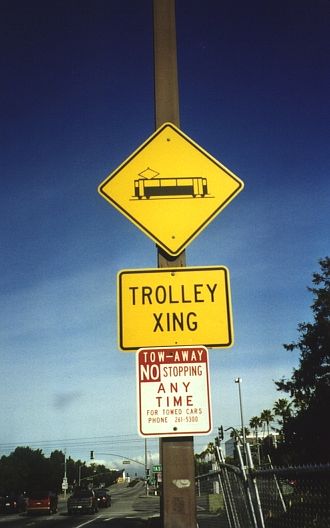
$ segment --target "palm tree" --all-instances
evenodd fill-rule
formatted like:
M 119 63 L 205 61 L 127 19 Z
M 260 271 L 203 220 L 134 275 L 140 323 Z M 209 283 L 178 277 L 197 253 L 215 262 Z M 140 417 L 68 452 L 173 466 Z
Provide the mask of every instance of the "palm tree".
M 274 404 L 273 409 L 275 416 L 280 416 L 282 420 L 278 420 L 279 424 L 283 427 L 285 423 L 290 417 L 292 413 L 291 408 L 292 403 L 290 402 L 285 398 L 279 398 Z
M 264 409 L 261 414 L 260 417 L 260 419 L 263 425 L 266 424 L 267 430 L 267 435 L 269 436 L 270 423 L 273 419 L 274 417 L 271 410 L 267 409 Z
M 233 428 L 232 429 L 230 433 L 230 438 L 232 438 L 236 439 L 239 435 L 237 430 Z
M 215 451 L 215 447 L 213 443 L 211 441 L 202 452 L 198 454 L 197 453 L 194 455 L 195 459 L 195 466 L 197 473 L 204 473 L 208 472 L 210 468 L 209 463 L 210 455 L 213 455 Z
M 260 426 L 261 428 L 262 423 L 260 417 L 256 416 L 255 416 L 251 418 L 249 422 L 250 427 L 254 430 L 255 438 L 255 443 L 257 447 L 257 454 L 258 464 L 260 465 L 261 462 L 260 457 L 260 448 L 258 438 L 258 430 Z
M 275 416 L 279 416 L 281 418 L 277 420 L 280 427 L 280 431 L 282 435 L 282 442 L 284 439 L 284 427 L 286 423 L 291 416 L 292 412 L 291 408 L 292 402 L 290 402 L 285 398 L 279 398 L 274 404 L 273 409 Z
M 257 445 L 258 443 L 258 430 L 260 426 L 261 428 L 262 423 L 260 417 L 256 416 L 255 416 L 251 418 L 249 422 L 249 425 L 254 431 L 256 442 Z
M 206 447 L 204 451 L 203 451 L 199 454 L 194 455 L 201 460 L 204 460 L 205 462 L 206 457 L 213 454 L 215 450 L 215 446 L 214 446 L 213 442 L 209 442 Z

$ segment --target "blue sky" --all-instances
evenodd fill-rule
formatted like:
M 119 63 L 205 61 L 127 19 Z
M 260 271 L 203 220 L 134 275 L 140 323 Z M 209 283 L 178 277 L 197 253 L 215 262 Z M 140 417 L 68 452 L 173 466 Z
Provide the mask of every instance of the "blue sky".
M 64 449 L 75 458 L 88 458 L 88 453 L 103 437 L 110 452 L 139 456 L 144 440 L 137 440 L 134 354 L 120 352 L 117 347 L 116 274 L 121 269 L 157 267 L 156 249 L 152 241 L 97 194 L 97 186 L 154 132 L 152 24 L 152 2 L 148 0 L 41 1 L 3 0 L 1 22 L 1 186 L 1 311 L 0 334 L 1 360 L 1 419 L 0 452 L 7 453 L 18 444 Z M 235 339 L 232 350 L 210 350 L 210 363 L 214 425 L 238 426 L 240 422 L 236 376 L 241 376 L 245 422 L 284 395 L 276 392 L 273 380 L 290 375 L 298 357 L 281 346 L 297 338 L 297 323 L 310 319 L 311 294 L 306 290 L 319 259 L 329 254 L 329 88 L 329 4 L 328 0 L 244 1 L 181 0 L 176 8 L 181 129 L 245 182 L 245 189 L 186 249 L 187 266 L 225 265 L 230 269 Z M 195 439 L 197 451 L 203 447 L 203 437 Z

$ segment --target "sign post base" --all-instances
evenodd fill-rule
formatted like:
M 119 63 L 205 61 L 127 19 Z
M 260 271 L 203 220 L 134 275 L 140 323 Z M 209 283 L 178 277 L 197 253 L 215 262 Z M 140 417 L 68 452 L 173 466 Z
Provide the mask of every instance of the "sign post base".
M 163 521 L 163 528 L 196 528 L 196 505 L 193 437 L 180 437 L 178 438 L 162 438 L 160 441 L 160 452 L 163 470 L 162 478 L 161 511 L 161 517 Z

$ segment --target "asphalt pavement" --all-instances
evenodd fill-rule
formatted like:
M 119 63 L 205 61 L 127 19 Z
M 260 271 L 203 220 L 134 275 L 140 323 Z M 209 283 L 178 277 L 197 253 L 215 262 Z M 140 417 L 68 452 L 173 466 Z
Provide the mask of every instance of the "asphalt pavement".
M 75 526 L 85 526 L 87 523 L 96 528 L 100 528 L 104 526 L 116 528 L 161 528 L 160 511 L 160 497 L 151 494 L 146 496 L 143 486 L 139 486 L 132 488 L 125 486 L 117 487 L 111 490 L 113 499 L 111 508 L 101 508 L 97 515 L 83 515 L 71 516 L 67 514 L 66 502 L 66 498 L 62 496 L 59 497 L 59 503 L 58 514 L 50 516 L 44 515 L 32 517 L 25 514 L 0 515 L 0 528 L 27 528 L 33 526 L 36 528 L 45 528 L 49 527 L 51 522 L 55 528 L 71 528 Z M 198 524 L 199 528 L 227 528 L 228 526 L 225 519 L 220 514 L 212 514 L 199 506 L 198 511 Z

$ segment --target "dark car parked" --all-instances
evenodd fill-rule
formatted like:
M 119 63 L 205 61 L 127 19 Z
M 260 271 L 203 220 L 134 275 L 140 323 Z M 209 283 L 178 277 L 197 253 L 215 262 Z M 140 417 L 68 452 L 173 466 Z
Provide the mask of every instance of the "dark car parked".
M 100 489 L 95 489 L 95 495 L 98 503 L 98 507 L 100 508 L 104 507 L 104 508 L 112 506 L 111 505 L 111 495 L 110 495 L 108 490 L 104 488 Z
M 58 504 L 58 498 L 56 494 L 52 492 L 46 492 L 40 491 L 42 492 L 33 492 L 29 494 L 27 505 L 27 514 L 40 513 L 44 513 L 49 514 L 56 513 Z
M 24 494 L 14 494 L 10 493 L 10 494 L 3 496 L 1 502 L 1 511 L 4 513 L 20 513 L 26 511 L 27 499 Z

